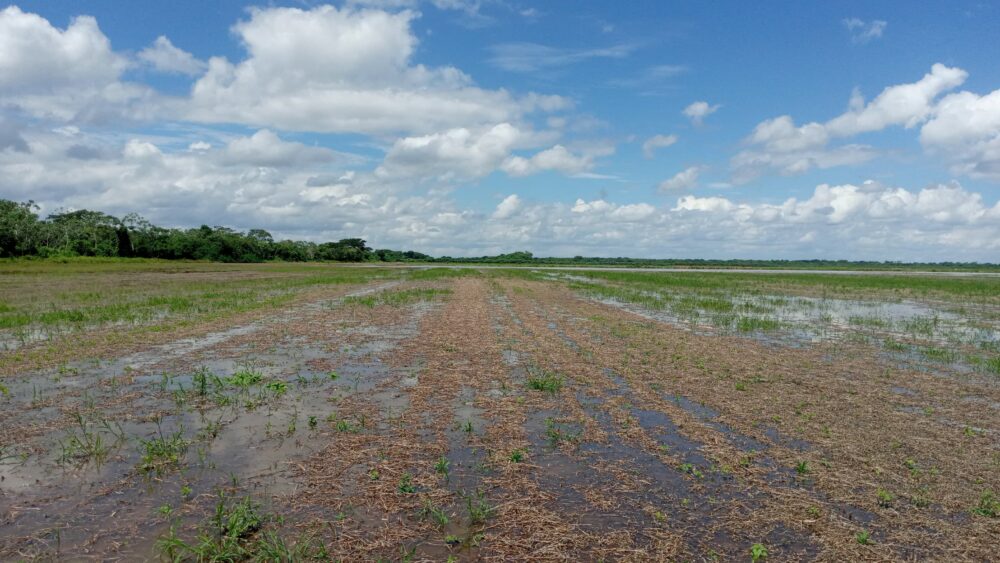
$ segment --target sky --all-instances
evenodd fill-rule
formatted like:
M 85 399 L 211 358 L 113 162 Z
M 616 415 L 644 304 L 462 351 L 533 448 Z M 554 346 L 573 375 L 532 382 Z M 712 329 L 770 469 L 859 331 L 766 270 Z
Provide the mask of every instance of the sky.
M 373 247 L 417 250 L 435 255 L 475 256 L 526 249 L 540 256 L 599 256 L 1000 262 L 1000 4 L 979 1 L 911 2 L 522 2 L 510 0 L 349 0 L 345 3 L 196 1 L 148 2 L 30 0 L 0 8 L 0 198 L 36 202 L 43 213 L 86 208 L 121 216 L 135 211 L 160 226 L 264 228 L 277 238 L 322 241 L 361 236 Z

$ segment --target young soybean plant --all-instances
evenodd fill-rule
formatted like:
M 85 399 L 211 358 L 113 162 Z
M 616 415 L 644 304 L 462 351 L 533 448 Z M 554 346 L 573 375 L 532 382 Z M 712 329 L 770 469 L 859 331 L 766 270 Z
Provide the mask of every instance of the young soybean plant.
M 485 494 L 480 490 L 476 490 L 474 494 L 470 494 L 466 495 L 466 503 L 471 524 L 482 524 L 486 522 L 492 514 L 495 508 L 491 506 L 485 498 Z
M 436 472 L 443 475 L 447 478 L 449 474 L 450 466 L 450 461 L 446 457 L 442 456 L 437 460 L 434 466 Z

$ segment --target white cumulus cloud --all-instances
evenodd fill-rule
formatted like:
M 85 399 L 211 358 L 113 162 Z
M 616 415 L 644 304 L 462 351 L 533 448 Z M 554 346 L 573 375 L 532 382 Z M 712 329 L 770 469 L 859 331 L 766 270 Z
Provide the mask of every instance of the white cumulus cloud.
M 876 157 L 876 150 L 869 145 L 851 144 L 829 147 L 831 141 L 897 126 L 912 128 L 926 121 L 936 110 L 937 99 L 944 93 L 961 85 L 968 76 L 965 70 L 934 63 L 930 72 L 915 82 L 886 87 L 876 98 L 867 103 L 856 90 L 851 97 L 848 110 L 824 123 L 813 122 L 798 126 L 790 116 L 784 115 L 761 122 L 745 140 L 747 148 L 732 156 L 733 180 L 738 183 L 746 182 L 766 173 L 775 172 L 784 175 L 800 174 L 814 168 L 825 168 L 863 163 Z
M 426 133 L 454 128 L 513 121 L 530 111 L 567 108 L 570 102 L 557 96 L 530 95 L 517 99 L 505 90 L 485 90 L 474 86 L 470 78 L 454 67 L 430 68 L 410 62 L 418 41 L 410 27 L 417 14 L 411 11 L 390 12 L 321 6 L 308 10 L 293 8 L 252 9 L 249 20 L 239 22 L 233 29 L 249 52 L 247 58 L 235 64 L 221 57 L 210 58 L 207 72 L 193 86 L 187 118 L 208 123 L 228 122 L 303 131 L 368 133 L 373 134 L 404 132 Z
M 110 42 L 100 29 L 96 20 L 88 15 L 74 18 L 66 29 L 58 29 L 41 16 L 21 11 L 16 5 L 0 10 L 0 107 L 14 108 L 35 117 L 60 120 L 101 121 L 116 116 L 134 116 L 156 110 L 150 100 L 151 90 L 142 86 L 121 82 L 119 78 L 129 65 L 128 60 L 112 50 Z
M 178 48 L 165 36 L 160 35 L 152 45 L 140 51 L 137 56 L 142 61 L 158 71 L 169 73 L 176 73 L 188 75 L 198 75 L 208 67 L 205 62 L 197 59 L 190 53 Z
M 522 207 L 522 201 L 517 194 L 511 194 L 504 199 L 501 203 L 497 205 L 496 209 L 492 216 L 495 219 L 507 219 L 516 213 Z
M 446 181 L 481 178 L 495 171 L 515 148 L 529 142 L 530 135 L 510 123 L 503 123 L 482 129 L 457 128 L 438 133 L 397 139 L 387 153 L 384 161 L 375 174 L 387 178 L 408 177 L 418 179 L 435 178 Z
M 971 92 L 958 92 L 944 97 L 935 108 L 934 115 L 921 129 L 920 140 L 923 146 L 932 153 L 942 155 L 951 163 L 953 172 L 1000 182 L 1000 89 L 981 96 Z
M 584 172 L 592 167 L 593 161 L 590 156 L 574 154 L 562 145 L 556 145 L 551 148 L 539 152 L 529 158 L 514 156 L 505 160 L 502 166 L 503 170 L 512 176 L 525 176 L 545 171 L 556 171 L 566 174 L 578 174 Z
M 687 106 L 686 108 L 681 112 L 691 120 L 694 125 L 701 126 L 705 118 L 718 110 L 722 105 L 711 105 L 705 101 L 696 101 Z
M 702 170 L 702 166 L 691 166 L 660 183 L 658 189 L 662 192 L 685 190 L 693 188 L 697 185 L 699 176 Z

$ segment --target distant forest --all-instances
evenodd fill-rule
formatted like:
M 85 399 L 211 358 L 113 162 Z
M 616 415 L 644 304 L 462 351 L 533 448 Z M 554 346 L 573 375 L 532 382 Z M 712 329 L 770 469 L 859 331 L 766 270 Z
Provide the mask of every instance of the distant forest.
M 275 241 L 269 232 L 257 228 L 243 232 L 224 227 L 203 226 L 190 229 L 165 228 L 154 225 L 137 214 L 132 214 L 119 218 L 97 211 L 83 210 L 53 213 L 43 220 L 37 214 L 38 207 L 31 201 L 23 203 L 0 199 L 0 257 L 64 257 L 81 256 L 204 260 L 224 262 L 303 261 L 337 261 L 346 262 L 428 260 L 429 256 L 418 252 L 368 248 L 364 240 L 356 238 L 321 243 L 287 240 Z
M 83 210 L 54 213 L 43 219 L 37 213 L 39 208 L 32 201 L 20 202 L 0 199 L 0 258 L 36 257 L 49 258 L 78 256 L 202 260 L 224 262 L 307 261 L 370 262 L 390 262 L 413 261 L 439 263 L 489 264 L 512 264 L 546 266 L 570 266 L 734 268 L 843 269 L 896 269 L 994 271 L 1000 269 L 999 264 L 953 262 L 925 263 L 831 260 L 748 260 L 611 258 L 575 256 L 571 258 L 536 257 L 529 251 L 520 251 L 491 256 L 457 258 L 448 256 L 434 257 L 419 252 L 369 248 L 365 240 L 358 238 L 319 243 L 289 240 L 275 241 L 267 230 L 254 229 L 244 232 L 220 226 L 185 229 L 158 227 L 135 213 L 119 218 L 97 211 Z

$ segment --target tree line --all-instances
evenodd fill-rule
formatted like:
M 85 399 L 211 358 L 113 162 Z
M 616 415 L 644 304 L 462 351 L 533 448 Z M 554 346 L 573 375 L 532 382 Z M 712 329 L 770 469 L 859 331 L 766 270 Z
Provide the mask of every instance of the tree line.
M 43 219 L 38 214 L 39 207 L 31 201 L 21 202 L 0 199 L 0 257 L 59 257 L 68 256 L 129 257 L 204 260 L 224 262 L 299 261 L 334 261 L 349 262 L 427 260 L 430 256 L 417 252 L 369 248 L 363 239 L 355 238 L 319 243 L 291 240 L 276 241 L 267 230 L 254 229 L 244 232 L 225 227 L 203 225 L 197 228 L 185 229 L 160 227 L 133 213 L 120 218 L 98 211 L 85 210 L 56 212 Z

